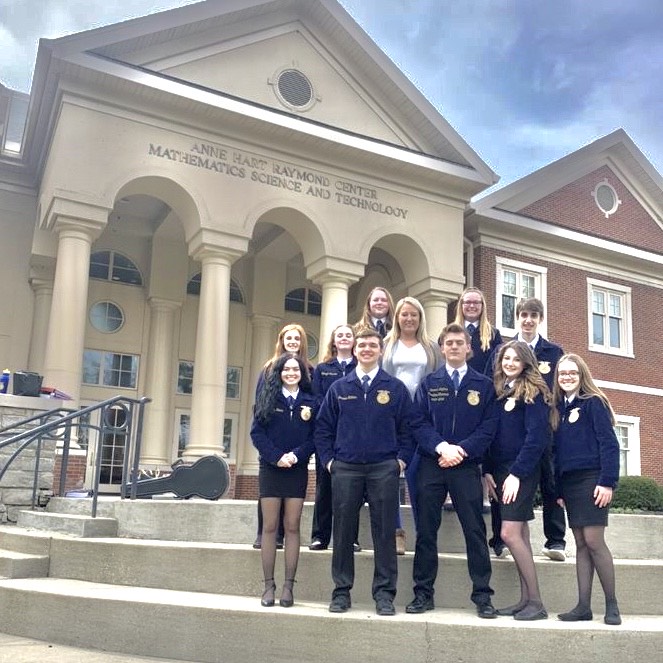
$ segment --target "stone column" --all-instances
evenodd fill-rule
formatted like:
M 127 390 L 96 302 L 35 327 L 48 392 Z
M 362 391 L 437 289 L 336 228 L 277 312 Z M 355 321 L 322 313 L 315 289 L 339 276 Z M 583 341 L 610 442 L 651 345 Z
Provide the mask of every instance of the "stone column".
M 150 309 L 149 352 L 146 370 L 145 395 L 153 400 L 145 410 L 145 421 L 140 463 L 149 464 L 170 464 L 172 460 L 172 411 L 174 374 L 174 352 L 176 313 L 182 305 L 178 302 L 152 297 L 148 301 Z
M 190 438 L 183 456 L 185 460 L 191 461 L 206 455 L 222 455 L 222 435 L 225 410 L 229 311 L 229 292 L 231 263 L 237 256 L 234 252 L 204 245 L 192 256 L 202 263 L 201 282 L 191 405 L 191 417 Z
M 91 245 L 101 232 L 102 225 L 95 221 L 60 216 L 55 222 L 54 227 L 58 235 L 58 249 L 45 355 L 44 360 L 44 385 L 55 387 L 71 396 L 75 403 L 79 400 L 82 375 L 82 367 L 87 308 L 88 280 Z
M 416 296 L 423 306 L 426 315 L 427 331 L 430 338 L 436 341 L 443 328 L 447 325 L 448 305 L 454 298 L 451 294 L 429 291 Z
M 54 284 L 52 279 L 30 278 L 30 284 L 34 293 L 34 304 L 33 321 L 31 330 L 30 347 L 28 361 L 28 370 L 40 373 L 44 371 L 44 363 L 48 332 L 49 317 L 52 304 L 53 289 Z

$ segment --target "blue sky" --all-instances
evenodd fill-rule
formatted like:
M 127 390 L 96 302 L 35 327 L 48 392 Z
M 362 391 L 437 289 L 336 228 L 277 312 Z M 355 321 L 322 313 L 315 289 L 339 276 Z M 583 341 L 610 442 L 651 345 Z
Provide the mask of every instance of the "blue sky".
M 341 0 L 341 4 L 405 73 L 480 156 L 501 176 L 500 187 L 622 126 L 659 171 L 663 173 L 663 5 L 660 0 L 554 0 Z M 15 89 L 28 91 L 39 37 L 53 38 L 187 4 L 188 0 L 0 0 L 0 82 Z

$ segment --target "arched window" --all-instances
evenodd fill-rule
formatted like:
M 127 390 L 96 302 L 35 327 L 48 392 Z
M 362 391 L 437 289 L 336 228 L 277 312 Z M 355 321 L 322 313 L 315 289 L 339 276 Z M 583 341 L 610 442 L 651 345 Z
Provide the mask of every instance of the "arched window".
M 317 291 L 307 288 L 299 288 L 289 291 L 285 298 L 284 307 L 286 311 L 298 312 L 314 316 L 321 316 L 321 305 L 322 297 Z
M 241 289 L 235 280 L 231 278 L 229 292 L 229 301 L 244 304 L 244 298 Z M 201 273 L 199 272 L 190 279 L 187 285 L 187 294 L 199 296 L 200 294 L 201 280 Z
M 128 258 L 114 251 L 100 251 L 91 254 L 89 274 L 90 278 L 124 283 L 134 285 L 143 285 L 141 274 L 135 264 Z

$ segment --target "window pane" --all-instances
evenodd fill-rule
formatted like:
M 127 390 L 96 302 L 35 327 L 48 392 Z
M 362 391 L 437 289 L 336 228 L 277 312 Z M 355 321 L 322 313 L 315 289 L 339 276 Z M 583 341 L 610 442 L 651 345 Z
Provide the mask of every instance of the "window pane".
M 226 398 L 236 399 L 240 398 L 241 378 L 241 369 L 234 367 L 228 367 L 227 372 Z
M 604 345 L 604 332 L 603 323 L 604 319 L 603 317 L 594 313 L 592 317 L 593 321 L 593 345 Z
M 511 329 L 515 329 L 515 308 L 516 298 L 505 295 L 502 295 L 502 321 L 501 326 Z
M 230 302 L 244 303 L 242 294 L 240 289 L 236 282 L 231 278 L 230 284 L 230 288 L 229 292 L 230 296 Z
M 189 440 L 190 420 L 190 415 L 186 414 L 181 414 L 179 420 L 178 450 L 178 457 L 182 456 L 187 444 Z
M 201 281 L 201 272 L 192 277 L 189 281 L 187 285 L 187 294 L 199 296 L 200 295 Z
M 592 290 L 592 312 L 600 314 L 605 314 L 605 296 L 603 292 L 595 290 Z
M 308 294 L 308 315 L 321 316 L 321 295 L 315 291 L 309 289 Z
M 536 296 L 535 289 L 535 277 L 527 274 L 523 274 L 521 278 L 522 278 L 521 292 L 524 298 L 531 298 Z
M 103 333 L 112 333 L 120 329 L 123 323 L 123 315 L 120 309 L 114 304 L 110 302 L 99 302 L 92 307 L 90 314 L 90 322 L 95 329 Z
M 615 348 L 621 348 L 621 321 L 618 319 L 610 317 L 609 320 L 610 344 L 610 347 Z
M 285 310 L 296 312 L 305 313 L 305 303 L 306 291 L 303 287 L 299 289 L 294 289 L 287 294 L 285 298 Z
M 616 317 L 621 317 L 621 296 L 613 294 L 609 294 L 609 315 Z
M 184 394 L 192 394 L 192 386 L 194 366 L 193 362 L 184 361 L 180 361 L 178 370 L 177 393 Z
M 85 350 L 83 360 L 83 376 L 82 380 L 84 384 L 90 384 L 95 385 L 99 384 L 102 353 L 98 351 L 90 350 Z
M 93 278 L 107 280 L 109 275 L 110 255 L 109 251 L 95 252 L 91 257 L 89 274 L 90 278 Z
M 515 296 L 517 293 L 517 276 L 515 272 L 504 270 L 503 273 L 503 281 L 502 290 L 505 295 L 511 295 Z
M 232 420 L 228 418 L 224 419 L 223 442 L 223 451 L 226 457 L 230 457 L 231 448 L 232 432 Z

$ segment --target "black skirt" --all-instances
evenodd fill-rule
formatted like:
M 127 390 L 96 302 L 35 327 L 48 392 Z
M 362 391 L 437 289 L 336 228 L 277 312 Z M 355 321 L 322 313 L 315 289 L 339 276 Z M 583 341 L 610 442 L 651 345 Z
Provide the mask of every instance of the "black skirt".
M 496 471 L 494 477 L 497 487 L 497 492 L 499 499 L 499 504 L 502 520 L 517 522 L 526 522 L 534 519 L 533 505 L 536 491 L 540 478 L 540 469 L 538 466 L 531 476 L 520 479 L 520 486 L 515 500 L 509 504 L 502 503 L 502 486 L 504 481 L 510 473 L 508 466 L 501 466 Z
M 597 484 L 599 474 L 598 470 L 579 470 L 562 474 L 561 480 L 561 493 L 564 500 L 570 528 L 576 528 L 590 526 L 608 526 L 609 507 L 598 508 L 595 504 L 593 494 Z
M 308 475 L 308 470 L 307 463 L 299 462 L 294 467 L 288 468 L 282 468 L 269 464 L 260 459 L 259 472 L 259 491 L 260 497 L 299 498 L 304 498 L 306 494 Z

